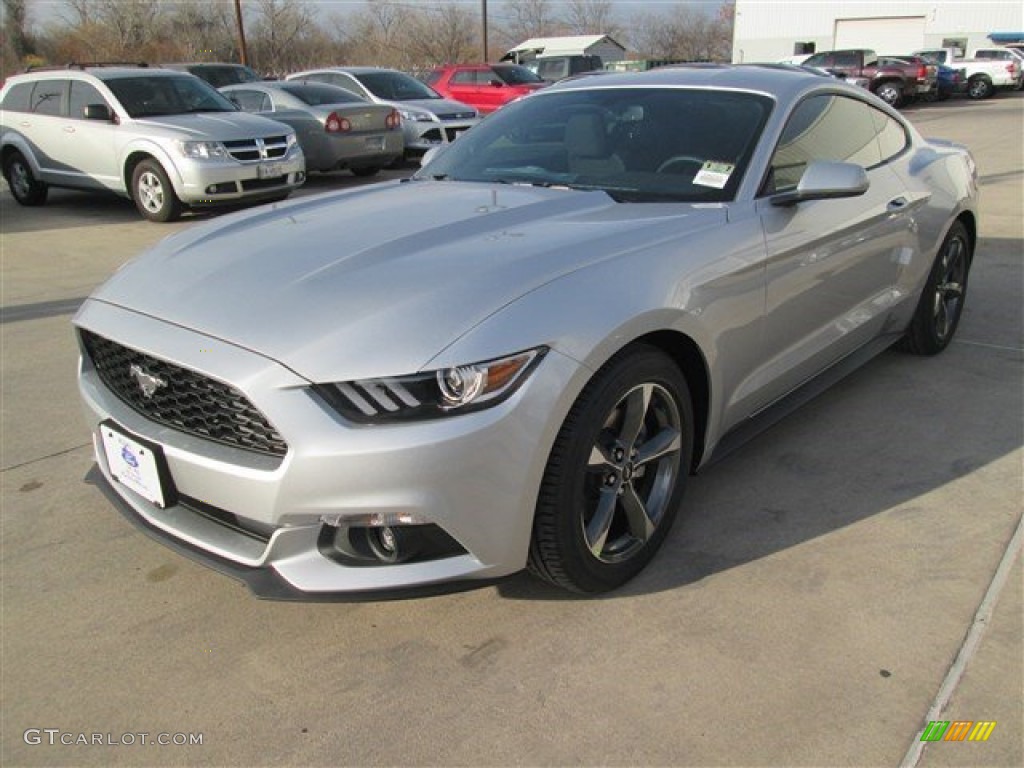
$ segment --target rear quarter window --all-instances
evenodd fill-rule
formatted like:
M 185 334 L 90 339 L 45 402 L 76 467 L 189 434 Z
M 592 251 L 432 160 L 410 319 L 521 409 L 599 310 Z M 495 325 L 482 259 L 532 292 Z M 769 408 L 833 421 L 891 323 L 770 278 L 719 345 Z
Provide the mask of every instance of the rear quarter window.
M 36 114 L 56 116 L 60 116 L 63 112 L 63 103 L 67 85 L 67 80 L 42 80 L 36 82 L 30 100 L 30 111 Z
M 30 99 L 34 85 L 32 82 L 14 84 L 4 97 L 2 103 L 0 103 L 0 108 L 7 111 L 26 112 L 30 112 Z

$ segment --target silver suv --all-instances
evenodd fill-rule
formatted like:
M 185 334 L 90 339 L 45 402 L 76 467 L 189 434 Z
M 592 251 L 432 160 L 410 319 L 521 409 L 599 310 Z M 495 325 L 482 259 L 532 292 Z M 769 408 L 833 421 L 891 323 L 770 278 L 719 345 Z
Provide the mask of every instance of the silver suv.
M 130 197 L 144 217 L 152 221 L 172 221 L 187 207 L 201 207 L 245 200 L 284 199 L 305 180 L 305 160 L 292 128 L 259 116 L 243 113 L 202 79 L 183 72 L 137 67 L 77 67 L 57 70 L 40 70 L 8 78 L 0 94 L 0 145 L 3 173 L 16 200 L 23 205 L 43 205 L 49 186 L 107 190 Z
M 431 148 L 451 142 L 459 135 L 479 122 L 481 116 L 475 107 L 445 98 L 428 85 L 401 71 L 374 67 L 330 67 L 291 74 L 285 79 L 292 80 L 320 82 L 341 87 L 369 101 L 394 107 L 400 113 L 407 155 L 421 155 Z

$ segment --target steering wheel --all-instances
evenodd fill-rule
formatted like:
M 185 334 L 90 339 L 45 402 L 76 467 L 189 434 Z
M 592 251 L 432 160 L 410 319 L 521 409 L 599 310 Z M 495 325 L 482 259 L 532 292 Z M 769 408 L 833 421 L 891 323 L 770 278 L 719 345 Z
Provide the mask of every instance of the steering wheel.
M 698 171 L 704 164 L 704 160 L 695 156 L 685 155 L 676 155 L 667 159 L 658 166 L 656 173 L 665 173 L 680 174 L 685 172 L 691 166 L 696 166 Z

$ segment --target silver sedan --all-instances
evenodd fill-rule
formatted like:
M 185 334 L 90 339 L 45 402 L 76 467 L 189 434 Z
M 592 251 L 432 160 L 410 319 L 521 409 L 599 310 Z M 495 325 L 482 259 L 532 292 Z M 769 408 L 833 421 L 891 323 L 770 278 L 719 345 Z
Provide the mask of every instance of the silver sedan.
M 80 385 L 103 484 L 129 517 L 166 542 L 231 574 L 264 596 L 313 596 L 427 589 L 455 581 L 481 582 L 527 568 L 555 585 L 587 594 L 615 589 L 640 572 L 662 544 L 680 508 L 689 476 L 871 356 L 894 344 L 911 353 L 934 355 L 950 344 L 961 315 L 977 236 L 977 177 L 972 157 L 962 146 L 922 138 L 900 115 L 865 90 L 809 73 L 754 66 L 706 66 L 572 79 L 510 105 L 431 157 L 413 178 L 241 212 L 179 234 L 123 268 L 84 305 L 75 319 L 81 350 Z
M 371 176 L 403 156 L 404 144 L 400 115 L 393 107 L 370 103 L 339 87 L 324 84 L 263 81 L 222 87 L 221 92 L 243 111 L 256 113 L 293 127 L 306 158 L 306 171 L 328 171 L 348 169 L 358 176 Z

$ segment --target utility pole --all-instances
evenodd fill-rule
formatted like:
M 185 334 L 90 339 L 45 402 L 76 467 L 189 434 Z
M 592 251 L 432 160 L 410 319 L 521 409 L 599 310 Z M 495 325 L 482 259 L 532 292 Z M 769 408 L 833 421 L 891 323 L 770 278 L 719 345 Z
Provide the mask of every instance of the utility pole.
M 244 65 L 248 65 L 247 47 L 245 38 L 242 14 L 240 0 L 234 0 L 234 4 L 236 17 L 240 54 L 240 63 Z
M 483 61 L 486 62 L 489 60 L 488 47 L 488 30 L 487 7 L 487 0 L 481 0 L 482 4 L 482 39 Z

